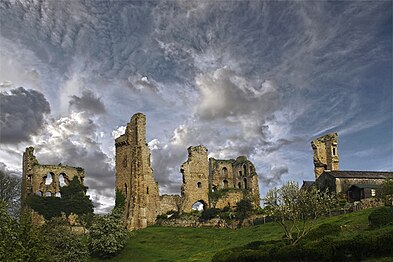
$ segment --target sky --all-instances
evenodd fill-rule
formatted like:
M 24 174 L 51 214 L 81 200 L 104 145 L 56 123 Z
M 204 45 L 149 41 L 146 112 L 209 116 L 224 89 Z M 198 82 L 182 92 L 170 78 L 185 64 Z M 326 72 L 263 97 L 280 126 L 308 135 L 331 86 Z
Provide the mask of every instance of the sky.
M 132 115 L 140 111 L 147 116 L 147 140 L 151 150 L 152 164 L 161 192 L 179 194 L 182 180 L 179 167 L 186 160 L 188 146 L 203 144 L 208 148 L 210 158 L 231 159 L 243 154 L 254 162 L 258 174 L 261 197 L 270 189 L 291 180 L 314 180 L 311 140 L 328 132 L 339 132 L 340 170 L 368 170 L 393 171 L 392 1 L 154 1 L 46 1 L 40 0 L 28 1 L 2 0 L 0 6 L 0 169 L 21 175 L 23 153 L 26 147 L 34 145 L 37 158 L 43 164 L 65 164 L 85 168 L 87 185 L 97 213 L 109 212 L 114 204 L 114 139 L 123 132 Z

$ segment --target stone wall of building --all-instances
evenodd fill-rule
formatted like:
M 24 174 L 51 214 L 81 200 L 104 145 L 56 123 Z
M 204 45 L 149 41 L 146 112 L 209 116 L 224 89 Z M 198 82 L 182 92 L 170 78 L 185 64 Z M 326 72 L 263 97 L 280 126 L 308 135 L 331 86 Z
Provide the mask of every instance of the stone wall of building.
M 165 214 L 170 211 L 180 211 L 180 210 L 182 207 L 182 199 L 180 195 L 169 195 L 165 194 L 160 196 L 160 214 Z
M 338 133 L 331 133 L 320 137 L 312 141 L 311 143 L 314 153 L 314 158 L 313 160 L 314 164 L 314 168 L 315 178 L 317 179 L 325 170 L 329 170 L 333 171 L 335 170 L 339 170 L 339 166 L 338 143 Z
M 373 185 L 380 186 L 387 179 L 367 178 L 335 178 L 336 184 L 335 192 L 339 193 L 346 192 L 347 192 L 349 188 L 353 185 Z
M 120 191 L 126 196 L 125 219 L 127 228 L 131 230 L 144 228 L 151 224 L 155 223 L 155 221 L 160 209 L 158 185 L 154 178 L 152 169 L 150 163 L 150 150 L 146 142 L 146 116 L 140 113 L 138 113 L 132 116 L 131 120 L 127 125 L 125 133 L 115 140 L 116 154 L 116 189 Z
M 74 177 L 78 178 L 83 185 L 84 182 L 85 172 L 83 168 L 67 166 L 61 164 L 55 165 L 40 165 L 34 154 L 34 147 L 28 147 L 23 155 L 23 164 L 22 187 L 21 195 L 22 197 L 22 206 L 26 205 L 25 204 L 26 197 L 31 194 L 36 194 L 42 196 L 56 196 L 60 197 L 60 187 L 68 184 L 72 181 Z
M 224 207 L 228 207 L 232 208 L 232 209 L 236 207 L 238 202 L 244 199 L 244 196 L 243 191 L 239 191 L 241 190 L 237 191 L 229 192 L 219 199 L 218 200 L 215 207 L 218 208 L 223 209 Z
M 197 202 L 201 202 L 206 208 L 209 204 L 208 197 L 209 188 L 208 181 L 209 170 L 208 159 L 208 151 L 206 147 L 201 145 L 197 146 L 192 146 L 188 148 L 188 160 L 184 163 L 182 165 L 180 170 L 183 177 L 183 184 L 181 190 L 181 194 L 184 199 L 183 204 L 183 212 L 191 212 L 193 204 Z

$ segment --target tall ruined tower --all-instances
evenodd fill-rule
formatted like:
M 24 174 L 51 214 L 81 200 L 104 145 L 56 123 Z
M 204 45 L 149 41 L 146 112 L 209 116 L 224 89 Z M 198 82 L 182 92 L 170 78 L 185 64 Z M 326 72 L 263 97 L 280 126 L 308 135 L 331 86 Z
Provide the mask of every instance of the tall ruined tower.
M 314 170 L 316 179 L 326 170 L 334 171 L 339 169 L 338 143 L 338 133 L 331 133 L 320 137 L 312 141 L 311 143 L 314 153 Z
M 207 148 L 201 145 L 198 146 L 192 146 L 188 148 L 188 160 L 182 164 L 181 168 L 181 172 L 183 177 L 183 183 L 181 193 L 183 199 L 184 199 L 182 211 L 186 212 L 192 212 L 192 205 L 198 201 L 203 203 L 206 208 L 209 205 L 208 198 L 209 187 L 208 182 L 209 171 L 208 152 Z
M 127 228 L 131 230 L 144 228 L 151 224 L 155 223 L 156 217 L 159 211 L 159 196 L 158 185 L 154 178 L 150 162 L 150 150 L 146 142 L 146 117 L 142 113 L 138 113 L 132 116 L 131 120 L 127 125 L 125 133 L 119 137 L 115 139 L 116 153 L 116 189 L 122 192 L 126 198 L 125 209 L 125 220 Z

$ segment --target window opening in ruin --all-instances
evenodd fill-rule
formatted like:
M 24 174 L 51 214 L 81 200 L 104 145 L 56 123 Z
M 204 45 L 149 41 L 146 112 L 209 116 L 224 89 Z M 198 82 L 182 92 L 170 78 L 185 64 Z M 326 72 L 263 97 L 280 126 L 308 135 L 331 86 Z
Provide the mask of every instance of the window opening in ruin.
M 246 166 L 244 163 L 243 168 L 243 172 L 246 177 L 247 171 Z
M 374 197 L 376 196 L 376 190 L 375 189 L 371 189 L 371 196 Z
M 51 197 L 51 192 L 46 192 L 45 195 L 45 197 Z
M 125 194 L 127 197 L 127 184 L 125 182 Z
M 61 173 L 59 177 L 59 183 L 60 187 L 62 187 L 66 185 L 65 177 L 63 176 L 66 174 L 62 173 Z
M 146 190 L 146 194 L 149 194 L 149 187 L 147 187 Z
M 50 185 L 52 183 L 53 179 L 53 173 L 49 173 L 44 177 L 45 179 L 45 185 Z
M 200 211 L 204 210 L 205 204 L 203 200 L 200 200 L 196 202 L 192 205 L 192 210 L 196 210 Z
M 27 178 L 28 181 L 31 181 L 31 175 L 28 175 Z
M 244 178 L 244 189 L 248 189 L 247 180 L 248 179 Z
M 54 195 L 57 197 L 61 197 L 61 193 L 59 192 L 58 192 Z
M 225 166 L 222 170 L 222 175 L 223 177 L 227 177 L 228 173 L 228 171 L 226 167 Z
M 242 176 L 242 171 L 239 171 L 239 176 Z
M 242 188 L 241 183 L 240 181 L 238 184 L 238 188 L 241 189 Z
M 228 188 L 228 181 L 227 180 L 223 180 L 223 188 Z
M 201 188 L 202 187 L 202 183 L 200 182 L 197 183 L 197 188 Z
M 37 190 L 36 195 L 41 196 L 42 196 L 42 192 L 40 191 L 38 191 Z
M 336 153 L 336 149 L 337 148 L 333 147 L 333 154 L 335 157 Z
M 215 186 L 212 186 L 212 192 L 215 192 L 217 190 L 217 186 L 213 185 Z

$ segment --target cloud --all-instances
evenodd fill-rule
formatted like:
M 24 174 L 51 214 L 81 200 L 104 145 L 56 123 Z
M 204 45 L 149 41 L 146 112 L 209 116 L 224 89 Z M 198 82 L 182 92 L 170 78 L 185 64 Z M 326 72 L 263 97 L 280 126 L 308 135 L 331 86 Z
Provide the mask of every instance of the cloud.
M 16 143 L 29 140 L 30 136 L 37 133 L 43 126 L 45 115 L 50 113 L 50 106 L 44 95 L 37 91 L 29 89 L 25 90 L 22 86 L 11 90 L 10 93 L 6 92 L 0 92 L 0 124 L 1 130 L 0 137 L 2 143 Z
M 288 174 L 288 167 L 283 165 L 278 165 L 280 166 L 272 166 L 269 173 L 265 175 L 260 175 L 260 180 L 261 178 L 262 185 L 267 186 L 276 186 L 281 183 L 282 183 L 282 179 L 284 175 Z
M 105 106 L 103 102 L 102 103 L 101 98 L 96 97 L 96 96 L 92 91 L 89 90 L 83 91 L 81 98 L 75 95 L 71 96 L 71 100 L 69 101 L 69 105 L 72 111 L 74 109 L 78 111 L 85 111 L 94 114 L 102 114 L 106 112 Z
M 36 150 L 37 159 L 43 164 L 55 164 L 60 163 L 72 166 L 78 166 L 84 168 L 86 173 L 86 185 L 96 194 L 98 198 L 102 197 L 106 199 L 110 199 L 114 200 L 114 191 L 115 173 L 113 160 L 102 151 L 101 145 L 98 141 L 100 136 L 99 132 L 99 128 L 87 112 L 73 112 L 68 116 L 60 118 L 51 122 L 37 135 L 33 137 L 33 144 Z M 106 204 L 113 206 L 114 202 Z

